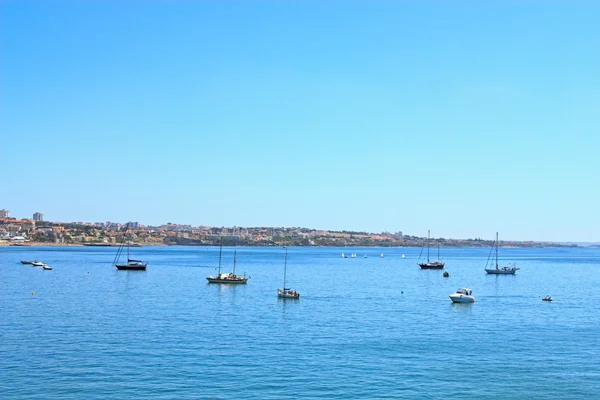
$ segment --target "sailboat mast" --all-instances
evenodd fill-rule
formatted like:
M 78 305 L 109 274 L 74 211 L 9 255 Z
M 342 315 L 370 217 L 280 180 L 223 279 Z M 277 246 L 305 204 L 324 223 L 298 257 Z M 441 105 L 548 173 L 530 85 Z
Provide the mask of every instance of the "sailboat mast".
M 128 222 L 125 227 L 125 231 L 123 233 L 122 239 L 114 259 L 113 264 L 115 267 L 118 262 L 123 250 L 123 248 L 125 245 L 126 239 L 126 235 L 127 229 L 129 225 L 129 222 Z
M 427 253 L 427 261 L 429 264 L 430 258 L 430 230 L 428 230 L 427 248 L 428 252 Z
M 496 269 L 498 269 L 498 243 L 499 245 L 498 238 L 498 231 L 496 234 L 496 252 L 495 256 L 496 260 L 495 259 L 496 263 L 495 263 L 496 265 Z
M 235 275 L 236 259 L 236 250 L 234 250 L 234 254 L 233 267 L 233 275 Z
M 222 249 L 222 239 L 221 237 L 220 244 L 219 260 L 218 269 L 218 276 L 222 275 L 221 274 L 221 267 Z
M 285 250 L 285 254 L 284 269 L 284 273 L 283 288 L 285 291 L 286 287 L 286 280 L 287 262 L 287 247 L 284 246 Z

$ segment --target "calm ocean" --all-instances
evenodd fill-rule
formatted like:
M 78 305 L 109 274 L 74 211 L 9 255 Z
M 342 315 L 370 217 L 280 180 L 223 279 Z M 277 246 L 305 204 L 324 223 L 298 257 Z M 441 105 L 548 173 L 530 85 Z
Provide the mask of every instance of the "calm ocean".
M 420 270 L 416 263 L 420 248 L 290 248 L 288 255 L 288 286 L 301 292 L 300 300 L 278 300 L 276 291 L 282 287 L 284 248 L 237 248 L 237 272 L 251 275 L 248 285 L 233 287 L 206 284 L 205 276 L 214 273 L 218 258 L 218 247 L 149 247 L 133 249 L 135 257 L 150 262 L 146 272 L 118 271 L 111 265 L 116 248 L 0 247 L 0 399 L 283 399 L 589 399 L 600 399 L 600 249 L 500 249 L 502 261 L 516 262 L 520 269 L 515 276 L 488 276 L 483 269 L 490 249 L 441 249 L 450 278 L 442 278 L 443 271 Z M 447 296 L 463 285 L 473 288 L 475 304 L 453 305 Z M 41 260 L 55 268 L 51 271 L 20 264 L 20 260 Z M 223 249 L 223 266 L 226 271 L 232 267 L 233 249 Z M 340 258 L 341 253 L 357 253 L 357 258 Z M 545 294 L 554 297 L 552 304 L 540 300 Z

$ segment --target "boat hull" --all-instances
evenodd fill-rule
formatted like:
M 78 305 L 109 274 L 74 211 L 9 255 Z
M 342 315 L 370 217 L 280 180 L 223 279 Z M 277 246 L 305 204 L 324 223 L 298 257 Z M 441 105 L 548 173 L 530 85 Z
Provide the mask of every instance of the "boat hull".
M 515 274 L 517 270 L 515 269 L 485 269 L 485 270 L 487 274 L 498 275 L 513 275 Z
M 419 268 L 424 269 L 443 269 L 445 264 L 443 263 L 423 263 L 418 265 L 421 267 Z
M 46 264 L 42 262 L 31 262 L 31 265 L 38 267 L 42 267 Z
M 145 271 L 147 266 L 146 264 L 136 265 L 131 265 L 127 264 L 125 265 L 115 265 L 115 266 L 118 270 L 122 270 L 141 271 Z
M 449 296 L 453 303 L 471 303 L 475 302 L 475 298 L 473 296 L 462 294 L 455 294 L 457 293 L 449 295 Z
M 22 259 L 21 264 L 26 265 L 32 265 L 33 263 L 33 261 L 23 261 Z
M 206 280 L 207 278 L 208 283 L 219 284 L 246 284 L 248 279 L 248 278 L 225 279 L 224 279 L 207 277 Z
M 290 290 L 284 290 L 278 289 L 278 296 L 279 298 L 292 299 L 299 299 L 300 295 L 298 292 Z

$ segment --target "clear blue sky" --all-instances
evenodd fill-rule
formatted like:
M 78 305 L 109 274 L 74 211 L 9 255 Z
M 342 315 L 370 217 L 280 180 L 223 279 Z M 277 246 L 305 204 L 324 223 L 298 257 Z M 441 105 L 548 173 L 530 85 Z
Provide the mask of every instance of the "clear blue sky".
M 506 240 L 598 241 L 600 237 L 600 128 L 600 2 L 587 1 L 27 1 L 3 0 L 0 4 L 0 205 L 17 217 L 29 217 L 37 210 L 53 221 L 137 221 L 148 224 L 176 223 L 222 226 L 298 226 L 322 229 L 402 232 L 409 234 L 464 238 L 493 238 L 496 231 Z

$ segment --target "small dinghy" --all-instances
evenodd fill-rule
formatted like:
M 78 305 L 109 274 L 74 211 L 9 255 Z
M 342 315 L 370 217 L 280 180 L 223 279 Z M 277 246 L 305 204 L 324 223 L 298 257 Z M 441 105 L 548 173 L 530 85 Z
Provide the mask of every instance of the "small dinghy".
M 447 278 L 448 277 L 451 275 L 446 271 L 443 273 L 443 277 Z

